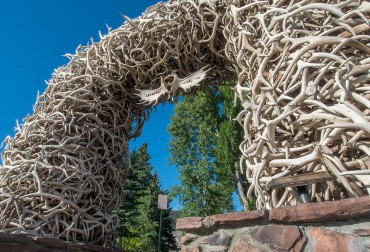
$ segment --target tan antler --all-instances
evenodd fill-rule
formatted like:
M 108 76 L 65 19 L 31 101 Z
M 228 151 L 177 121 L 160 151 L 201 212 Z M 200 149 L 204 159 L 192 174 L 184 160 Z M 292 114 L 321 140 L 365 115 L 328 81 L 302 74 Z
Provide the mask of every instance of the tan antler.
M 285 205 L 332 200 L 368 194 L 370 158 L 369 141 L 370 95 L 369 2 L 356 0 L 315 2 L 308 0 L 281 1 L 225 0 L 172 0 L 151 7 L 137 19 L 129 19 L 119 28 L 111 31 L 98 42 L 77 49 L 75 54 L 67 55 L 71 62 L 55 71 L 44 94 L 37 99 L 33 114 L 27 117 L 13 138 L 7 138 L 2 160 L 0 195 L 0 223 L 2 232 L 27 233 L 36 236 L 56 237 L 72 241 L 90 241 L 100 244 L 114 240 L 114 233 L 118 220 L 113 210 L 119 205 L 122 194 L 122 184 L 129 166 L 128 153 L 128 140 L 139 135 L 152 106 L 162 101 L 174 99 L 183 93 L 194 93 L 202 82 L 216 85 L 221 82 L 213 80 L 236 80 L 234 101 L 242 103 L 243 109 L 236 119 L 244 128 L 244 140 L 241 144 L 240 172 L 251 184 L 247 196 L 256 195 L 258 208 L 272 208 Z

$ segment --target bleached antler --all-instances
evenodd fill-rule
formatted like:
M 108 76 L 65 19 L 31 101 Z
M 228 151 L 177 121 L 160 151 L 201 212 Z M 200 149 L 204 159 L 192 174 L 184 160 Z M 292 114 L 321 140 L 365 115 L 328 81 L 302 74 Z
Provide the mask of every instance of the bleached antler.
M 257 208 L 268 208 L 303 203 L 302 191 L 313 202 L 336 200 L 347 197 L 357 197 L 367 194 L 365 174 L 356 171 L 369 170 L 370 164 L 369 136 L 370 132 L 369 71 L 370 67 L 369 30 L 368 19 L 370 10 L 368 2 L 356 0 L 315 2 L 308 0 L 281 1 L 225 0 L 173 0 L 150 7 L 140 18 L 127 20 L 122 26 L 101 37 L 100 42 L 78 48 L 75 54 L 67 55 L 71 62 L 55 71 L 44 94 L 37 99 L 33 114 L 27 117 L 14 138 L 7 138 L 2 160 L 0 195 L 0 219 L 1 231 L 55 237 L 73 241 L 90 241 L 100 244 L 114 240 L 114 233 L 118 220 L 113 211 L 120 203 L 122 184 L 128 170 L 127 145 L 130 139 L 140 135 L 142 126 L 149 115 L 151 106 L 190 91 L 195 92 L 203 80 L 238 80 L 235 98 L 242 103 L 243 109 L 237 117 L 244 129 L 244 140 L 241 144 L 240 176 L 245 175 L 251 184 L 247 196 L 257 195 Z

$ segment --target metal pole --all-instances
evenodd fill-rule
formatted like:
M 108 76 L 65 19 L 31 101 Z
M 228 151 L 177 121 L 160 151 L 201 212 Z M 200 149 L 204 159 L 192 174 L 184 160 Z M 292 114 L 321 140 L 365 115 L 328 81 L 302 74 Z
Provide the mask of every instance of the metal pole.
M 163 215 L 163 211 L 161 208 L 160 213 L 160 222 L 159 231 L 158 246 L 157 252 L 161 252 L 161 241 L 162 225 Z

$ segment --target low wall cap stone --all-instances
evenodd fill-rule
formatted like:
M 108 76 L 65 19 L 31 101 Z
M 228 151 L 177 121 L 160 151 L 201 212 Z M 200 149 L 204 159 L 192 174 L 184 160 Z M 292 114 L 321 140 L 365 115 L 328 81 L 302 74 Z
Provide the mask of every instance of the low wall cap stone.
M 27 251 L 31 252 L 48 251 L 70 251 L 103 252 L 123 252 L 123 250 L 116 248 L 107 248 L 91 244 L 83 243 L 78 243 L 68 242 L 61 239 L 56 238 L 44 237 L 32 237 L 29 235 L 24 234 L 20 234 L 0 233 L 0 251 Z
M 246 212 L 239 212 L 223 214 L 212 215 L 208 217 L 189 217 L 177 219 L 176 229 L 182 231 L 200 231 L 212 228 L 224 226 L 235 226 L 246 225 L 250 223 L 260 223 L 264 221 L 271 223 L 313 223 L 333 221 L 340 221 L 370 216 L 370 195 L 358 198 L 342 199 L 344 200 L 319 203 L 310 203 L 291 206 L 283 206 L 269 211 L 267 210 L 257 210 Z
M 338 201 L 318 203 L 313 203 L 290 206 L 281 207 L 274 209 L 270 210 L 269 215 L 269 221 L 276 223 L 309 223 L 318 222 L 333 221 L 337 220 L 341 221 L 355 218 L 359 218 L 363 217 L 370 216 L 370 196 L 363 196 L 365 197 L 346 199 Z
M 33 241 L 31 237 L 27 235 L 23 234 L 16 234 L 4 233 L 0 233 L 0 242 L 13 243 L 27 244 L 28 243 Z
M 179 230 L 184 231 L 188 231 L 195 230 L 203 228 L 203 224 L 202 222 L 203 218 L 201 217 L 184 217 L 186 218 L 181 218 L 177 219 L 176 225 L 176 229 Z
M 255 211 L 243 212 L 239 212 L 223 214 L 214 215 L 207 217 L 189 217 L 181 218 L 177 219 L 176 229 L 182 231 L 192 231 L 205 229 L 212 228 L 217 226 L 238 225 L 244 225 L 250 223 L 255 223 L 253 222 L 268 220 L 268 210 L 253 210 Z
M 59 239 L 52 238 L 46 237 L 37 237 L 33 238 L 35 242 L 43 245 L 48 246 L 55 248 L 63 248 L 63 250 L 66 246 L 65 242 L 63 240 Z
M 266 210 L 253 210 L 255 211 L 243 212 L 239 212 L 223 214 L 214 215 L 210 216 L 210 218 L 216 226 L 223 225 L 233 224 L 237 223 L 241 223 L 245 224 L 256 221 L 267 220 L 268 218 L 268 211 Z

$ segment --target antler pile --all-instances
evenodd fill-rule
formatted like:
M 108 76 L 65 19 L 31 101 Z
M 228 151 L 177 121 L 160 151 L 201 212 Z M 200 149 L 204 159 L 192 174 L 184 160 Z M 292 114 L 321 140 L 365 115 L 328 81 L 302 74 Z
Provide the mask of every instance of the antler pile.
M 291 1 L 173 0 L 152 6 L 139 18 L 133 20 L 127 19 L 124 25 L 102 37 L 100 42 L 79 48 L 74 55 L 68 55 L 70 63 L 56 70 L 44 94 L 36 102 L 33 115 L 27 117 L 13 139 L 6 139 L 7 144 L 2 156 L 3 162 L 0 190 L 0 223 L 2 231 L 63 238 L 72 241 L 91 241 L 99 244 L 113 240 L 113 233 L 118 221 L 113 211 L 119 205 L 123 180 L 128 169 L 127 148 L 130 139 L 139 135 L 152 106 L 161 101 L 175 98 L 182 93 L 196 90 L 202 80 L 207 76 L 209 81 L 238 78 L 238 83 L 235 87 L 236 97 L 245 108 L 236 119 L 244 126 L 245 138 L 241 145 L 241 168 L 251 184 L 249 196 L 253 189 L 257 196 L 258 209 L 298 203 L 302 185 L 306 186 L 312 201 L 336 200 L 345 197 L 366 195 L 365 185 L 344 171 L 368 173 L 370 152 L 367 146 L 370 131 L 369 118 L 369 82 L 370 56 L 367 16 L 370 10 L 369 4 L 364 1 L 354 1 L 318 3 L 311 1 Z
M 369 143 L 370 125 L 369 120 L 370 106 L 369 97 L 370 41 L 368 20 L 365 14 L 370 12 L 370 3 L 365 1 L 328 1 L 328 3 L 319 3 L 312 1 L 275 1 L 272 6 L 261 1 L 242 6 L 231 6 L 225 21 L 226 28 L 230 22 L 235 24 L 226 35 L 229 41 L 234 41 L 227 47 L 227 54 L 231 60 L 237 55 L 236 63 L 241 70 L 236 88 L 237 94 L 245 110 L 239 114 L 238 120 L 244 126 L 245 140 L 240 146 L 243 154 L 241 165 L 250 183 L 249 195 L 253 189 L 257 196 L 257 208 L 273 208 L 283 205 L 295 204 L 302 201 L 299 194 L 309 194 L 309 201 L 317 202 L 340 199 L 347 197 L 358 197 L 367 194 L 361 175 L 366 174 L 370 175 Z M 246 90 L 251 93 L 249 102 L 245 98 L 240 90 Z M 233 34 L 236 29 L 239 33 Z
M 158 4 L 150 8 L 140 17 L 134 20 L 127 20 L 123 26 L 111 31 L 98 42 L 85 47 L 78 48 L 74 55 L 67 55 L 70 60 L 67 66 L 61 67 L 55 71 L 44 94 L 37 99 L 32 116 L 27 117 L 13 139 L 6 139 L 6 147 L 2 155 L 3 166 L 1 170 L 0 221 L 2 231 L 27 233 L 37 236 L 50 236 L 72 241 L 92 241 L 100 244 L 113 239 L 113 232 L 119 222 L 113 210 L 119 206 L 122 192 L 122 185 L 128 166 L 123 158 L 126 152 L 129 140 L 139 135 L 143 124 L 150 111 L 150 105 L 158 103 L 160 99 L 167 99 L 169 94 L 174 96 L 179 94 L 180 90 L 190 89 L 204 79 L 207 65 L 224 65 L 223 60 L 216 56 L 217 52 L 212 47 L 220 48 L 224 41 L 223 36 L 215 36 L 212 28 L 218 29 L 214 22 L 205 20 L 218 15 L 206 4 L 195 6 L 192 1 L 184 2 L 173 1 L 165 4 Z M 162 87 L 163 93 L 157 93 L 156 87 Z M 143 102 L 140 97 L 149 99 Z M 145 95 L 145 90 L 151 90 Z

